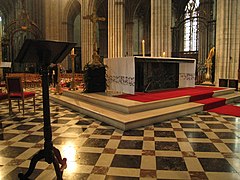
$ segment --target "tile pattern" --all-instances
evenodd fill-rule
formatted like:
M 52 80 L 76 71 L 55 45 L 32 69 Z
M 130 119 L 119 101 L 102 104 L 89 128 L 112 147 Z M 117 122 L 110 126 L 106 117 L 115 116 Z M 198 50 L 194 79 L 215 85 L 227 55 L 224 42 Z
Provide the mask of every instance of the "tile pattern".
M 62 155 L 68 159 L 68 166 L 63 175 L 63 179 L 132 179 L 130 180 L 139 179 L 240 179 L 240 118 L 228 116 L 221 116 L 214 113 L 202 112 L 188 116 L 170 120 L 165 122 L 124 132 L 87 116 L 50 102 L 51 107 L 52 139 L 55 147 L 59 149 Z M 17 103 L 13 107 L 14 116 L 8 116 L 8 106 L 7 102 L 0 102 L 0 179 L 8 180 L 17 179 L 18 172 L 26 172 L 33 155 L 43 148 L 44 141 L 43 136 L 42 99 L 40 91 L 37 90 L 38 94 L 37 99 L 37 105 L 36 113 L 32 113 L 31 102 L 26 102 L 26 112 L 25 116 L 18 112 Z M 30 179 L 56 179 L 53 164 L 48 164 L 42 160 L 37 165 Z

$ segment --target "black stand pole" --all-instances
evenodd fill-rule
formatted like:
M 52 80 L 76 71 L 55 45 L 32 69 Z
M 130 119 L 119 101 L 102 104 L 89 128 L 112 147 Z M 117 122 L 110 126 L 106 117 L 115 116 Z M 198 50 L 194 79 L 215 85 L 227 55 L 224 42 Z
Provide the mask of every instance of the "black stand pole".
M 43 66 L 42 69 L 42 82 L 43 106 L 44 126 L 44 141 L 45 139 L 44 145 L 44 149 L 39 151 L 38 153 L 34 155 L 32 159 L 28 170 L 25 174 L 21 173 L 19 173 L 18 177 L 22 180 L 26 180 L 32 173 L 33 172 L 38 161 L 44 158 L 45 158 L 45 161 L 49 164 L 53 163 L 57 177 L 58 180 L 62 180 L 63 169 L 67 168 L 66 167 L 66 158 L 62 159 L 61 155 L 59 150 L 53 146 L 52 139 L 52 133 L 50 117 L 49 93 L 48 73 L 48 69 L 47 66 Z M 62 165 L 60 170 L 59 164 L 61 164 Z

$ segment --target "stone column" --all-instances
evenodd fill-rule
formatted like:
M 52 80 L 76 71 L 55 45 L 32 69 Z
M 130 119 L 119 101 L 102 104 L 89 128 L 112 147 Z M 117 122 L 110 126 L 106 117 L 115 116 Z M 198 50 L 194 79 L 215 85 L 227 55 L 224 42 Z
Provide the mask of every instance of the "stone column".
M 215 75 L 216 85 L 220 84 L 219 83 L 219 79 L 233 79 L 238 80 L 238 72 L 240 57 L 240 23 L 239 19 L 240 19 L 240 0 L 225 0 L 223 1 L 217 1 L 217 8 L 216 41 L 216 68 Z
M 0 39 L 0 64 L 2 61 L 2 43 L 1 39 Z M 4 69 L 0 68 L 0 82 L 2 80 L 3 76 L 3 70 Z M 1 31 L 0 29 L 0 38 L 3 38 L 2 37 L 1 32 Z M 0 23 L 1 24 L 1 20 Z M 1 28 L 1 25 L 0 26 Z
M 124 48 L 124 40 L 125 20 L 125 15 L 124 0 L 112 0 L 108 1 L 108 56 L 109 58 L 114 57 L 123 57 L 125 53 Z
M 151 0 L 151 56 L 155 56 L 157 57 L 162 56 L 163 52 L 165 52 L 167 56 L 171 57 L 171 40 L 172 42 L 171 35 L 171 1 L 169 0 Z
M 81 8 L 82 6 L 81 11 L 82 15 L 81 16 L 81 39 L 82 57 L 82 66 L 83 68 L 86 64 L 91 62 L 92 61 L 93 47 L 93 23 L 88 19 L 84 19 L 82 18 L 86 16 L 92 14 L 92 9 L 90 10 L 88 5 L 89 3 L 89 1 L 88 0 L 86 1 L 82 1 Z
M 106 21 L 102 22 L 99 22 L 99 41 L 98 46 L 100 49 L 99 55 L 102 57 L 107 57 L 108 55 L 108 47 L 107 42 L 108 34 L 108 30 L 107 28 L 108 26 Z
M 134 23 L 132 22 L 127 22 L 126 25 L 126 56 L 133 56 L 133 27 Z

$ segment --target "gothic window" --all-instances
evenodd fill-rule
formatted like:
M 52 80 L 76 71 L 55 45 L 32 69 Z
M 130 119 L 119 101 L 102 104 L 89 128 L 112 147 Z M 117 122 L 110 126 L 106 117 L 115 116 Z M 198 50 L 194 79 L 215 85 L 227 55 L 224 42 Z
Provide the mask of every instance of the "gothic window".
M 198 12 L 197 10 L 199 6 L 199 0 L 189 0 L 189 1 L 185 8 L 185 21 L 186 19 L 184 26 L 184 51 L 198 51 L 198 17 Z

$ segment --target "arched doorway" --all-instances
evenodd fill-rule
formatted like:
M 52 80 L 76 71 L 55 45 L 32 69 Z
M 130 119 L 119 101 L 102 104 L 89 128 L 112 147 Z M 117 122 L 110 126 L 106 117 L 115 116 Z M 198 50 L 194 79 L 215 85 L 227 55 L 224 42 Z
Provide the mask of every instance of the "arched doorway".
M 67 17 L 67 41 L 74 42 L 78 44 L 75 47 L 75 52 L 76 56 L 75 59 L 75 63 L 74 68 L 75 66 L 75 72 L 81 72 L 82 68 L 81 55 L 81 7 L 80 3 L 76 0 L 72 1 L 68 10 Z M 68 62 L 67 69 L 70 73 L 72 71 L 72 67 L 71 60 L 69 57 Z

